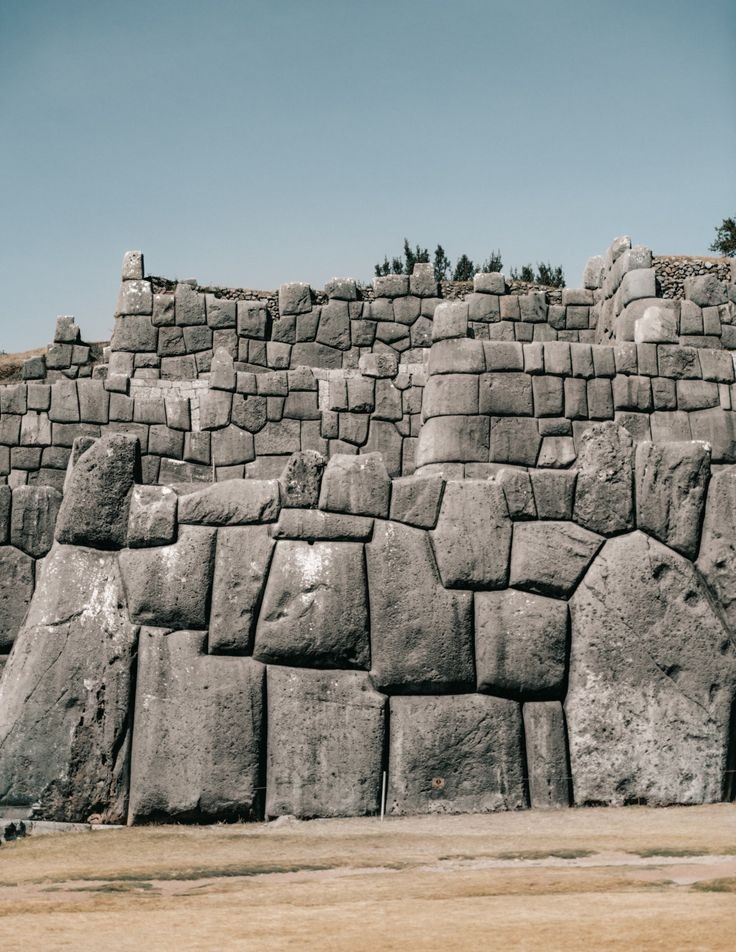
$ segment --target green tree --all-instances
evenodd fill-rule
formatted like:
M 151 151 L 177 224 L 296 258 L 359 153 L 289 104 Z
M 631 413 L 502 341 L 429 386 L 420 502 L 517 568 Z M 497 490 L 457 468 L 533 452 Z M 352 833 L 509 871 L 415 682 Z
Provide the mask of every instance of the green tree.
M 387 257 L 385 257 L 383 263 L 376 263 L 374 270 L 375 276 L 379 277 L 388 275 L 390 272 L 390 265 Z
M 479 270 L 484 273 L 499 272 L 502 270 L 502 259 L 500 249 L 491 252 L 490 256 L 485 260 Z
M 453 275 L 453 280 L 458 281 L 468 281 L 472 280 L 477 270 L 472 260 L 466 254 L 462 254 L 456 263 Z
M 519 269 L 512 267 L 510 272 L 510 276 L 513 280 L 517 280 L 529 283 L 534 283 L 535 278 L 533 266 L 529 263 L 524 265 Z
M 721 225 L 716 228 L 716 237 L 712 244 L 709 246 L 709 250 L 716 252 L 729 257 L 736 257 L 736 218 L 724 218 Z
M 563 270 L 561 266 L 554 267 L 549 263 L 539 263 L 537 269 L 536 283 L 559 288 L 565 287 L 565 280 Z
M 428 249 L 422 248 L 417 244 L 413 251 L 407 239 L 405 237 L 404 242 L 404 256 L 405 260 L 404 273 L 410 275 L 413 273 L 414 265 L 418 263 L 425 263 L 429 262 L 429 254 Z
M 441 245 L 438 244 L 435 250 L 433 265 L 435 280 L 439 282 L 447 279 L 448 274 L 451 268 L 451 262 Z

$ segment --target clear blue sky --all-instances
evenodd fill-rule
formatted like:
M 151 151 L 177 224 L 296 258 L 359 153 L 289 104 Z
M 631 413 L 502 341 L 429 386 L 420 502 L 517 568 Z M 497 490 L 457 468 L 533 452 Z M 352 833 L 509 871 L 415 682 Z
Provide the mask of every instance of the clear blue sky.
M 57 313 L 75 313 L 87 340 L 109 336 L 123 251 L 142 248 L 149 272 L 227 285 L 271 288 L 286 280 L 306 280 L 318 287 L 333 274 L 370 279 L 375 260 L 400 251 L 403 238 L 480 259 L 500 247 L 506 269 L 531 260 L 563 264 L 569 284 L 578 285 L 584 261 L 622 232 L 660 252 L 704 253 L 721 218 L 736 213 L 736 5 L 733 0 L 564 0 L 392 0 L 208 0 L 0 0 L 0 216 L 0 349 L 12 351 L 48 342 Z

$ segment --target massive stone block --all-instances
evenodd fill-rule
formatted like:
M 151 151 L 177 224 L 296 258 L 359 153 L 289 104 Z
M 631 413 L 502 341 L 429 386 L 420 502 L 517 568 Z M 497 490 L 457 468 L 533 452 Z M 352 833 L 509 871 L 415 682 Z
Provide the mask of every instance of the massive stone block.
M 542 596 L 510 589 L 502 592 L 484 592 L 475 594 L 475 633 L 477 686 L 480 691 L 528 699 L 561 697 L 565 685 L 568 635 L 568 609 L 565 603 Z
M 690 559 L 696 558 L 707 486 L 710 475 L 710 447 L 703 442 L 643 443 L 638 444 L 636 452 L 636 508 L 637 526 Z
M 34 559 L 12 546 L 0 546 L 0 653 L 10 649 L 23 622 L 34 591 Z
M 314 507 L 318 505 L 322 476 L 326 463 L 325 458 L 315 450 L 306 450 L 292 455 L 288 461 L 279 479 L 283 506 L 302 508 Z
M 324 540 L 339 541 L 365 541 L 371 538 L 374 520 L 368 517 L 326 512 L 319 510 L 282 509 L 278 522 L 270 526 L 270 534 L 275 539 L 302 539 L 308 541 Z
M 278 480 L 231 479 L 183 496 L 179 500 L 179 522 L 183 524 L 200 524 L 216 526 L 231 526 L 262 522 L 272 522 L 278 518 L 280 506 L 280 492 Z
M 445 590 L 439 581 L 427 533 L 421 530 L 392 522 L 376 522 L 373 539 L 366 547 L 370 603 L 373 678 L 379 689 L 394 692 L 438 693 L 443 691 L 468 690 L 474 686 L 472 634 L 472 593 Z
M 130 720 L 131 674 L 138 631 L 128 620 L 116 554 L 56 544 L 42 564 L 35 596 L 0 683 L 0 806 L 26 807 L 34 817 L 63 821 L 84 821 L 92 814 L 100 814 L 105 822 L 124 822 L 126 811 Z
M 570 805 L 570 772 L 567 750 L 566 729 L 563 709 L 560 701 L 539 701 L 525 703 L 522 710 L 524 726 L 530 803 L 533 808 L 566 807 Z
M 217 657 L 203 653 L 205 637 L 203 632 L 142 629 L 140 639 L 131 772 L 129 821 L 181 820 L 241 820 L 261 817 L 263 775 L 263 719 L 265 668 L 251 659 Z
M 127 549 L 120 553 L 120 564 L 126 590 L 131 619 L 140 624 L 178 629 L 194 628 L 202 629 L 207 627 L 207 614 L 214 559 L 215 530 L 197 527 L 181 526 L 176 544 L 148 549 Z
M 495 483 L 484 480 L 449 480 L 446 485 L 436 529 L 429 533 L 443 585 L 449 588 L 502 588 L 507 584 L 512 532 L 512 525 L 502 488 Z
M 634 527 L 633 477 L 633 440 L 626 430 L 614 422 L 604 422 L 592 426 L 583 434 L 577 462 L 578 473 L 574 513 L 574 520 L 592 531 L 607 535 L 619 534 Z
M 266 576 L 271 561 L 274 543 L 266 526 L 247 526 L 220 529 L 218 532 L 209 634 L 209 652 L 246 654 L 251 653 L 256 622 Z
M 339 454 L 332 456 L 323 475 L 320 499 L 320 507 L 327 510 L 350 513 L 357 515 L 388 517 L 391 486 L 390 480 L 381 456 L 375 452 L 357 456 Z
M 510 585 L 523 589 L 562 598 L 568 597 L 584 574 L 603 541 L 601 537 L 574 524 L 554 521 L 515 523 L 514 528 L 510 575 Z
M 355 671 L 315 671 L 269 666 L 267 678 L 268 719 L 266 816 L 290 814 L 300 817 L 329 817 L 374 814 L 379 811 L 385 736 L 386 698 L 372 689 L 368 675 Z
M 370 648 L 368 632 L 368 609 L 363 544 L 352 542 L 310 542 L 293 540 L 278 542 L 274 555 L 257 625 L 254 655 L 258 660 L 285 664 L 337 668 L 368 667 L 370 663 Z
M 130 503 L 127 539 L 128 547 L 142 547 L 172 544 L 175 540 L 177 525 L 177 496 L 173 489 L 167 486 L 141 486 L 133 487 Z
M 736 467 L 730 467 L 713 475 L 710 481 L 697 566 L 715 595 L 731 630 L 736 630 Z
M 56 539 L 61 543 L 87 546 L 103 549 L 122 548 L 126 543 L 129 497 L 140 467 L 140 445 L 137 438 L 121 434 L 111 434 L 96 441 L 79 458 L 68 477 L 56 524 Z
M 571 601 L 572 630 L 568 696 L 565 703 L 576 804 L 595 802 L 617 805 L 643 801 L 652 804 L 717 802 L 726 792 L 726 770 L 731 767 L 732 722 L 736 669 L 733 644 L 695 569 L 687 560 L 639 531 L 607 542 Z
M 472 694 L 444 697 L 408 697 L 391 699 L 390 716 L 389 782 L 387 808 L 390 814 L 484 812 L 524 808 L 527 804 L 525 788 L 521 709 L 517 702 L 500 698 Z
M 10 528 L 10 540 L 12 544 L 34 558 L 40 558 L 49 551 L 53 543 L 56 520 L 62 501 L 62 494 L 56 489 L 46 486 L 19 486 L 13 491 L 12 514 Z

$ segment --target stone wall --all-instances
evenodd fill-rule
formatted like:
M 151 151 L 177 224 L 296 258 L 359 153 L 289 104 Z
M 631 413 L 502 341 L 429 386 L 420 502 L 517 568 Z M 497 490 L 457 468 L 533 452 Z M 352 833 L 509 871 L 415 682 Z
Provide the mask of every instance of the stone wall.
M 220 820 L 377 814 L 385 771 L 389 814 L 448 813 L 594 804 L 711 802 L 729 795 L 736 658 L 730 638 L 736 467 L 710 477 L 710 449 L 702 443 L 639 444 L 616 423 L 601 423 L 585 434 L 575 470 L 499 470 L 492 479 L 390 478 L 379 455 L 335 456 L 327 463 L 315 452 L 294 455 L 278 480 L 235 480 L 190 490 L 139 484 L 139 446 L 133 437 L 107 435 L 81 453 L 73 469 L 33 600 L 0 682 L 0 810 L 60 820 L 83 820 L 95 813 L 107 821 Z

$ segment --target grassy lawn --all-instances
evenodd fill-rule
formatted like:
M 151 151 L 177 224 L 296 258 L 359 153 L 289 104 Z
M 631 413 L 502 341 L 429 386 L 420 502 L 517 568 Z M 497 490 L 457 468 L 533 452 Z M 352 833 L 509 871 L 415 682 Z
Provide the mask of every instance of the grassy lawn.
M 0 847 L 0 947 L 4 950 L 227 950 L 453 950 L 457 949 L 592 950 L 603 949 L 734 950 L 736 938 L 736 806 L 718 805 L 703 808 L 581 810 L 435 818 L 372 819 L 247 826 L 153 827 L 29 838 Z

